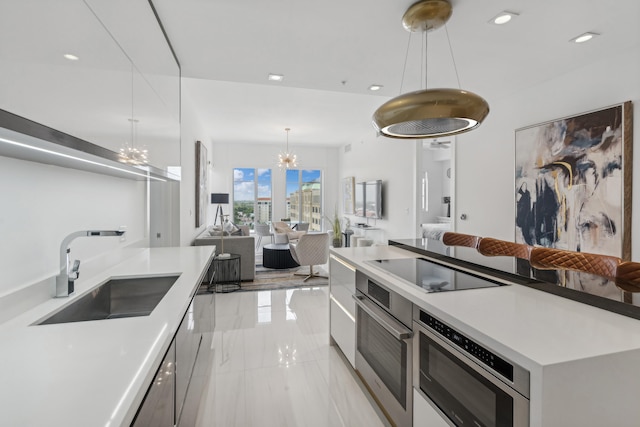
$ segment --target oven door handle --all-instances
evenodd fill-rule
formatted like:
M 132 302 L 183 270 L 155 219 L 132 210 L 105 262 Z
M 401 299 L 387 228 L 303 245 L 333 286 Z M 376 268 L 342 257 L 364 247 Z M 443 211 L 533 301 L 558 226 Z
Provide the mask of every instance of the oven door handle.
M 372 303 L 366 300 L 364 296 L 358 295 L 352 295 L 353 298 L 358 306 L 398 340 L 404 340 L 412 337 L 413 333 L 411 330 L 405 327 L 399 322 L 378 308 Z

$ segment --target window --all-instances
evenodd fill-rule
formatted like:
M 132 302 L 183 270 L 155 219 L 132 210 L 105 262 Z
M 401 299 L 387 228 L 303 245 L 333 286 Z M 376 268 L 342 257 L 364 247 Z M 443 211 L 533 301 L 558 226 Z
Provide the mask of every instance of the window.
M 233 218 L 233 222 L 238 225 L 249 225 L 252 230 L 255 222 L 266 223 L 272 220 L 272 192 L 271 169 L 234 168 Z
M 286 215 L 293 222 L 302 222 L 309 223 L 309 231 L 322 231 L 322 183 L 320 170 L 293 170 L 291 169 L 286 171 Z

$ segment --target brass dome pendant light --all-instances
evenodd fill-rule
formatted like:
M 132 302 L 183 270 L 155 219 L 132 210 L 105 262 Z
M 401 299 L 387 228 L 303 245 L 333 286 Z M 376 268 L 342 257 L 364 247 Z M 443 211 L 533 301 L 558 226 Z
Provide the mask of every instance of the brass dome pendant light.
M 400 95 L 385 103 L 376 110 L 373 116 L 373 124 L 379 133 L 387 137 L 409 139 L 431 138 L 459 134 L 470 130 L 480 125 L 489 112 L 488 103 L 481 97 L 471 92 L 458 89 L 441 88 L 420 90 Z M 428 32 L 441 27 L 447 22 L 453 12 L 449 0 L 421 0 L 410 7 L 403 16 L 403 25 L 406 30 L 412 32 Z

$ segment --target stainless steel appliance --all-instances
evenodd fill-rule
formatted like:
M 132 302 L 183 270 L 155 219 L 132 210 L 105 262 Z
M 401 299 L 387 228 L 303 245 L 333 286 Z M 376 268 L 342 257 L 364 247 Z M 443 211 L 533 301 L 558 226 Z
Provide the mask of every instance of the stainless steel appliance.
M 390 259 L 367 261 L 365 262 L 369 264 L 382 269 L 398 277 L 424 289 L 428 292 L 435 292 L 454 291 L 468 289 L 500 286 L 505 284 L 486 279 L 435 263 L 423 258 L 401 258 L 399 259 Z
M 493 427 L 522 427 L 529 426 L 529 372 L 513 362 L 466 336 L 425 311 L 414 306 L 414 386 L 452 426 Z
M 356 271 L 356 292 L 354 296 L 356 303 L 356 347 L 355 368 L 392 423 L 398 427 L 412 427 L 412 339 L 413 333 L 411 329 L 412 319 L 412 303 L 364 274 L 360 271 Z

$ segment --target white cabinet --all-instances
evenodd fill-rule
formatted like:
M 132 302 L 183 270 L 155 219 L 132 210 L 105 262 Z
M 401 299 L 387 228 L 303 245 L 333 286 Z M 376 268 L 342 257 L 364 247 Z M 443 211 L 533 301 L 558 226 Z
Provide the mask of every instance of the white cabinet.
M 355 321 L 332 299 L 330 303 L 331 329 L 331 336 L 335 342 L 342 351 L 353 367 L 355 367 Z
M 353 297 L 355 290 L 355 267 L 335 256 L 331 255 L 329 262 L 330 278 L 330 333 L 337 346 L 339 347 L 353 367 L 355 364 L 355 351 L 356 347 L 355 336 L 355 304 Z
M 173 427 L 175 423 L 175 371 L 174 371 L 176 347 L 174 339 L 159 368 L 139 410 L 132 424 L 132 427 Z
M 175 367 L 176 375 L 176 419 L 180 419 L 180 417 L 191 378 L 194 366 L 202 337 L 202 334 L 195 329 L 196 324 L 194 310 L 194 300 L 192 300 L 179 328 L 177 332 L 175 340 L 176 348 L 176 363 Z
M 197 414 L 203 390 L 203 384 L 207 383 L 210 370 L 203 368 L 202 364 L 211 363 L 210 354 L 206 354 L 210 344 L 210 337 L 204 350 L 202 348 L 203 334 L 211 335 L 213 331 L 214 301 L 214 294 L 194 296 L 186 312 L 167 353 L 149 389 L 132 425 L 136 427 L 166 427 L 194 425 L 193 416 Z M 199 374 L 198 385 L 194 387 L 192 379 Z
M 448 427 L 453 426 L 432 406 L 427 399 L 421 392 L 414 388 L 413 389 L 413 427 Z
M 165 171 L 180 158 L 180 69 L 150 2 L 123 0 L 69 0 L 53 2 L 38 2 L 36 10 L 33 3 L 20 0 L 3 0 L 2 8 L 3 19 L 0 32 L 0 127 L 48 141 L 51 145 L 3 130 L 4 137 L 18 138 L 19 142 L 75 156 L 72 149 L 93 155 L 102 160 L 119 161 L 119 150 L 127 144 L 128 148 L 148 149 L 148 164 Z M 86 168 L 88 164 L 36 151 L 37 156 L 27 149 L 6 148 L 2 143 L 1 155 L 69 167 Z M 109 168 L 97 167 L 91 171 L 111 173 Z

